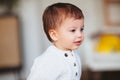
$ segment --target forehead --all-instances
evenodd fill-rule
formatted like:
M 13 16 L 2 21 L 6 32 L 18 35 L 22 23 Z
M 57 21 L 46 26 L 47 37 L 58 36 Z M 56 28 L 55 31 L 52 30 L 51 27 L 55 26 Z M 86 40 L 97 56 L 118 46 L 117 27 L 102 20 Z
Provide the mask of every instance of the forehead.
M 70 27 L 84 27 L 84 19 L 82 18 L 80 19 L 68 18 L 64 20 L 60 27 L 65 27 L 63 28 Z

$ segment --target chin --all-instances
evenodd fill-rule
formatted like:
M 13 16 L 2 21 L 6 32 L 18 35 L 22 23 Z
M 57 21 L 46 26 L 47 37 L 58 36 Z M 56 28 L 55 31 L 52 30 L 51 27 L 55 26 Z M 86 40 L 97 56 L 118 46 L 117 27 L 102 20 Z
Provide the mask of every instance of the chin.
M 77 47 L 73 48 L 70 50 L 75 50 L 79 48 Z
M 75 50 L 79 48 L 79 46 L 73 46 L 67 49 L 71 50 Z
M 74 50 L 79 48 L 79 46 L 78 46 L 77 46 L 72 49 Z

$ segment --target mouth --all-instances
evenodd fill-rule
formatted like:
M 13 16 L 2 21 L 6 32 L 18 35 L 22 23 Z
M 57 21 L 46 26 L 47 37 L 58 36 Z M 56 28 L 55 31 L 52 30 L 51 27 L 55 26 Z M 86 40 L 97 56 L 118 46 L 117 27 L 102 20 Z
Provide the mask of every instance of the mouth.
M 75 43 L 74 41 L 75 45 L 79 46 L 80 45 L 82 41 L 75 41 Z

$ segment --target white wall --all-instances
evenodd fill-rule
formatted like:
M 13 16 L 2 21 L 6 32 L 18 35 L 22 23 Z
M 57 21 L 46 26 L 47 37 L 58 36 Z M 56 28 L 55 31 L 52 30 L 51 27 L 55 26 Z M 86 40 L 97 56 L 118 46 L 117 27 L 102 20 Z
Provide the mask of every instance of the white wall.
M 22 40 L 22 46 L 23 54 L 22 52 L 23 58 L 23 65 L 24 63 L 23 69 L 21 75 L 24 80 L 28 75 L 31 67 L 36 56 L 39 56 L 50 44 L 45 35 L 42 28 L 42 22 L 41 17 L 42 19 L 42 14 L 45 8 L 49 5 L 56 2 L 68 2 L 76 5 L 82 9 L 85 16 L 85 33 L 86 37 L 90 35 L 89 34 L 97 29 L 101 28 L 102 25 L 103 27 L 103 21 L 102 14 L 99 13 L 102 13 L 102 0 L 20 0 L 20 4 L 19 4 L 17 12 L 20 17 L 21 22 L 22 24 L 21 28 Z M 78 49 L 78 54 L 79 52 L 82 59 L 83 64 L 84 62 L 84 52 L 81 45 L 81 48 Z M 0 76 L 0 80 L 10 80 L 9 75 L 6 79 L 3 75 L 3 77 Z M 13 77 L 11 80 L 15 80 Z
M 24 58 L 23 65 L 23 70 L 22 75 L 23 77 L 27 77 L 31 67 L 33 63 L 33 61 L 35 58 L 36 57 L 42 53 L 44 45 L 43 47 L 43 43 L 44 44 L 42 40 L 41 39 L 43 38 L 41 30 L 41 27 L 39 23 L 39 17 L 37 8 L 36 4 L 38 3 L 35 1 L 21 1 L 19 10 L 19 14 L 22 25 L 21 27 L 22 29 L 21 28 L 22 32 L 22 41 L 23 41 L 22 45 L 23 49 L 22 47 L 23 51 L 23 60 Z

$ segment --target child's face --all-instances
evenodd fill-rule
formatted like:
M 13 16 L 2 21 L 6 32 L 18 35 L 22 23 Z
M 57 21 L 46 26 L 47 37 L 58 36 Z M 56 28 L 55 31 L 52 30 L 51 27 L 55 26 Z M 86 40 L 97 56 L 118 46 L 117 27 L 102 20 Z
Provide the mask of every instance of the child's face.
M 84 19 L 77 19 L 69 18 L 64 21 L 63 22 L 60 27 L 56 29 L 54 35 L 53 34 L 54 39 L 55 39 L 53 43 L 55 44 L 55 46 L 63 50 L 73 50 L 78 48 L 81 44 L 84 38 L 84 32 L 83 34 L 84 26 Z

